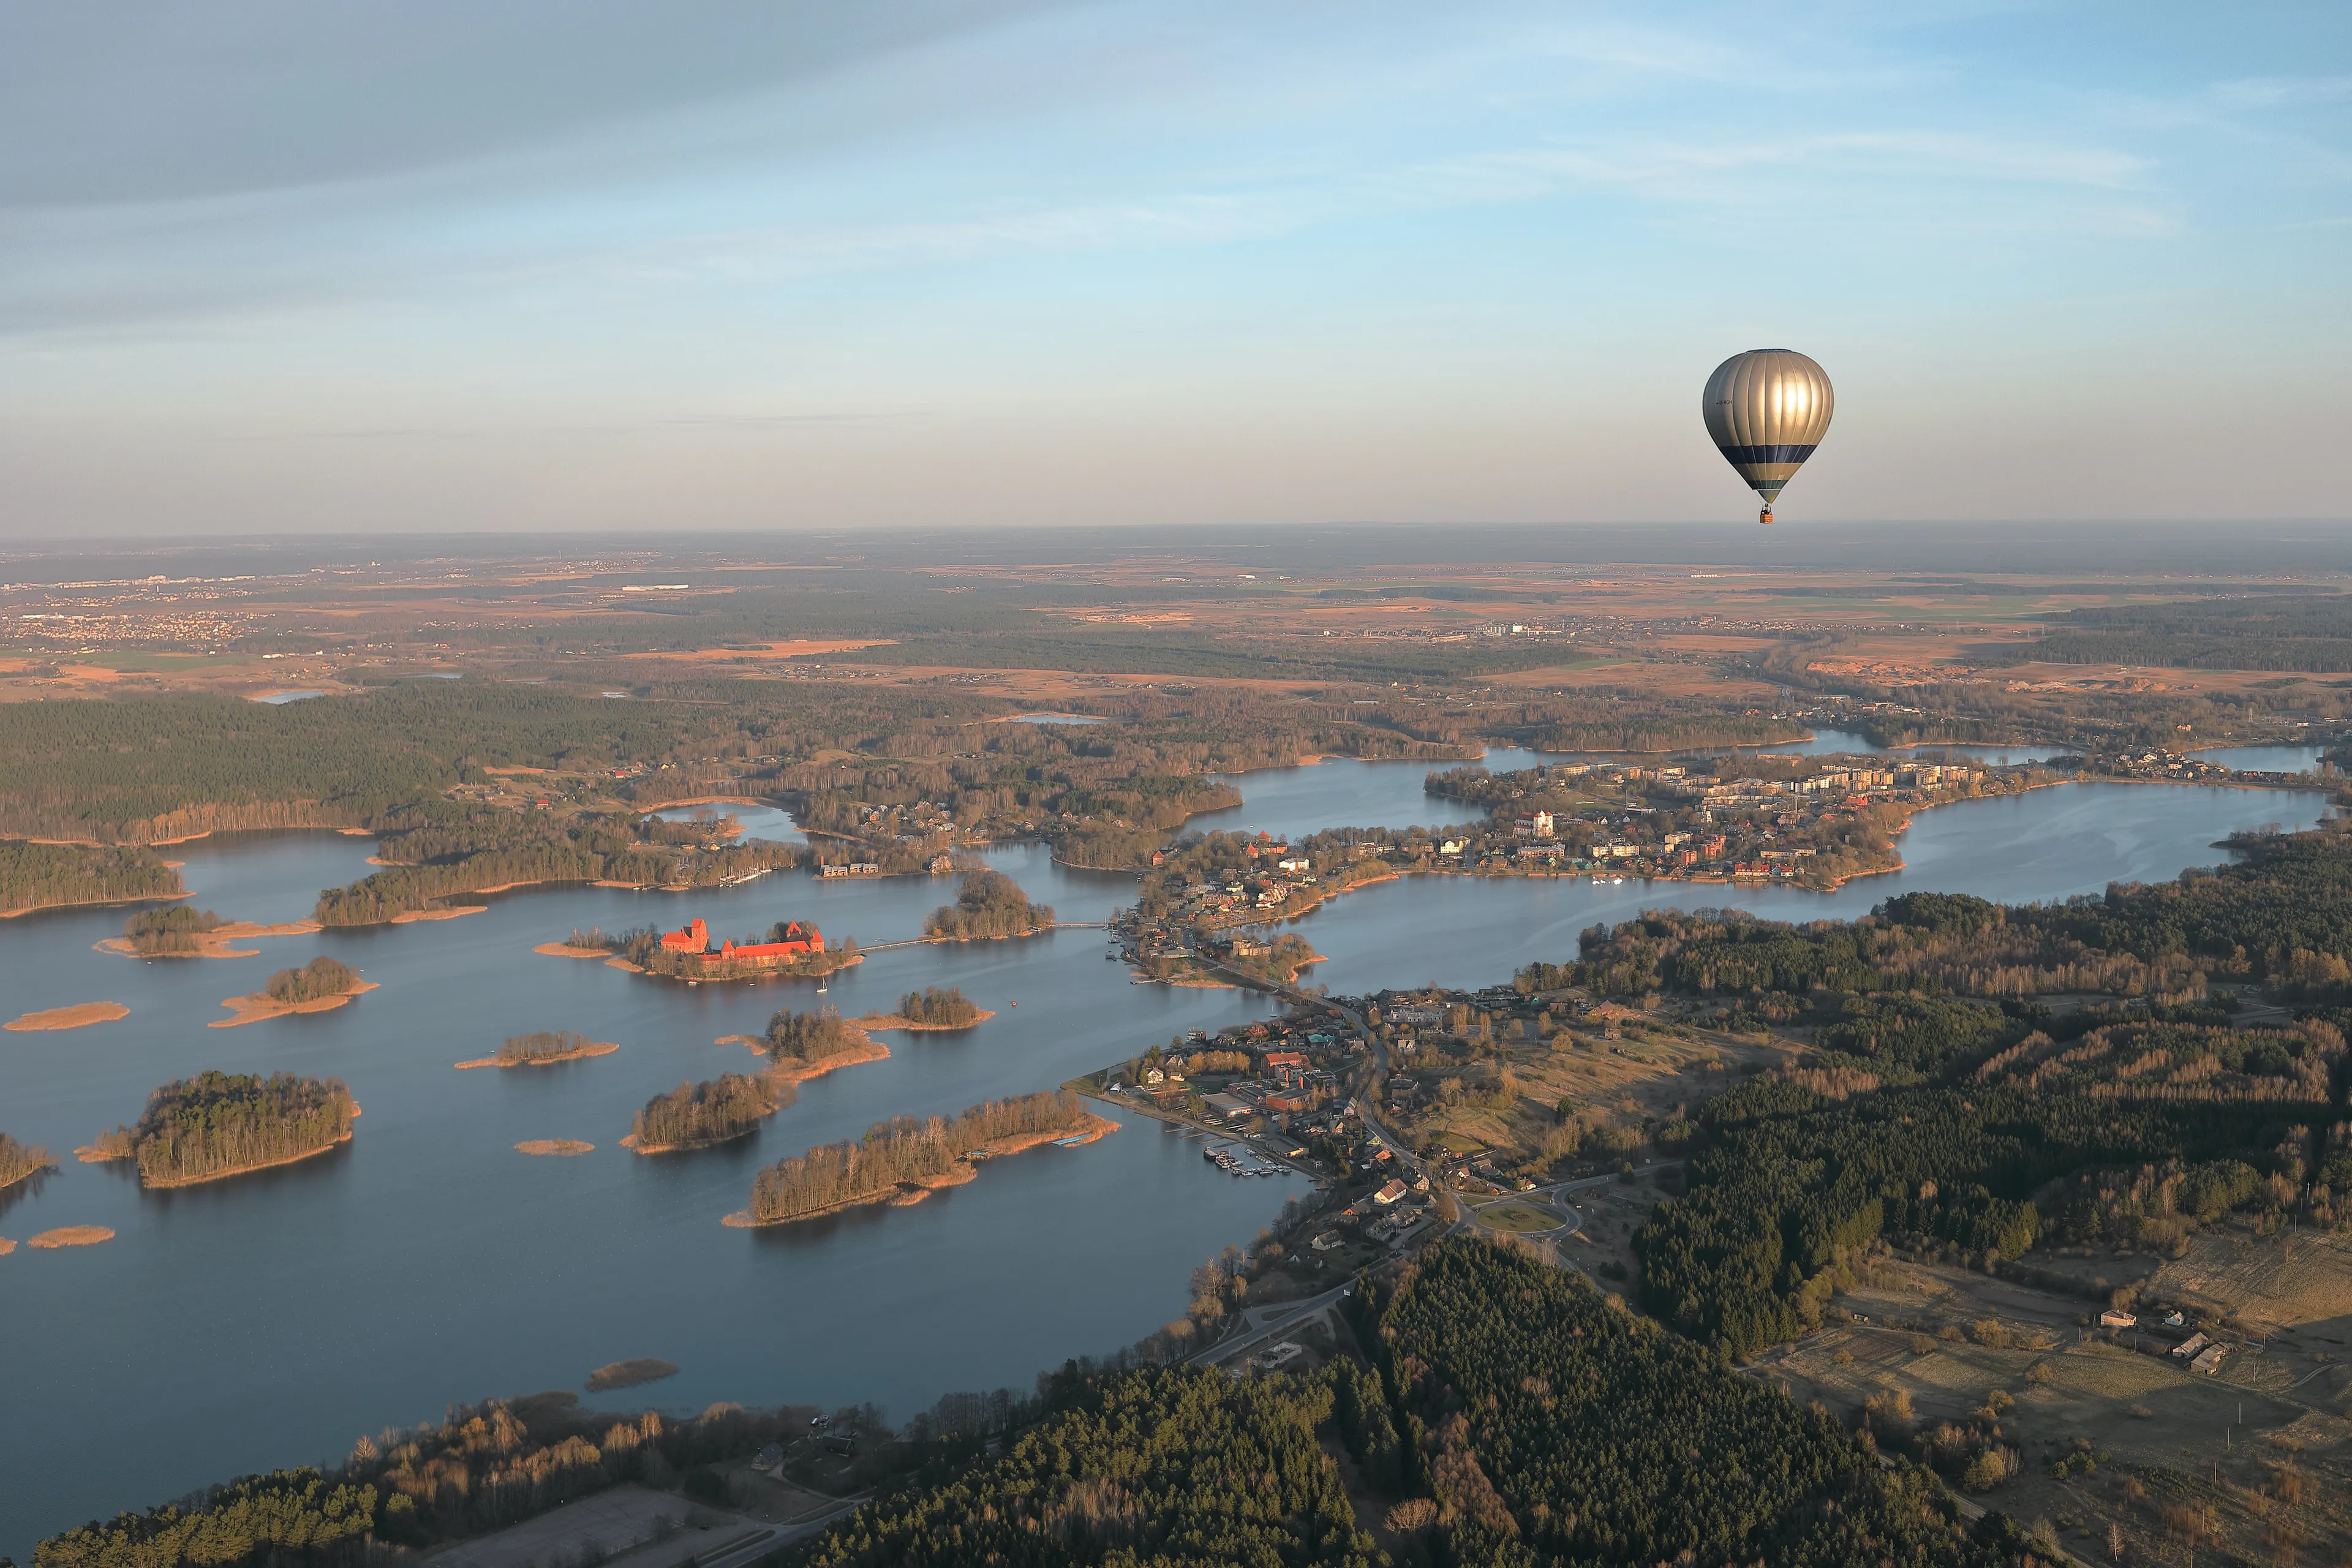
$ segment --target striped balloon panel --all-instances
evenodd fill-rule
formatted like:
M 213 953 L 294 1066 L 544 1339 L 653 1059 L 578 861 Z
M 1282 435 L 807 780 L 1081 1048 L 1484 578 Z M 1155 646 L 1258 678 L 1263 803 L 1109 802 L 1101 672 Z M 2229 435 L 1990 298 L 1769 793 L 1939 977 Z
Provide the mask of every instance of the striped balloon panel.
M 1708 434 L 1738 473 L 1769 501 L 1774 499 L 1826 436 L 1833 408 L 1833 393 L 1825 371 L 1807 355 L 1788 350 L 1756 350 L 1735 355 L 1716 369 L 1703 392 L 1702 413 Z

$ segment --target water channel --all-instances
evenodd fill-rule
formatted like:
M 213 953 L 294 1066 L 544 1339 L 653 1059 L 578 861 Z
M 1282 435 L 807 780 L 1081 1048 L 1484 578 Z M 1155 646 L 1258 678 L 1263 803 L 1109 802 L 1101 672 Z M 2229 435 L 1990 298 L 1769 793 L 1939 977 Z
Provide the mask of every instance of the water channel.
M 1040 1367 L 1133 1341 L 1184 1310 L 1190 1267 L 1265 1224 L 1302 1181 L 1230 1179 L 1200 1159 L 1198 1144 L 1138 1118 L 1090 1147 L 1033 1151 L 927 1203 L 760 1233 L 722 1228 L 760 1165 L 900 1113 L 950 1112 L 987 1098 L 1045 1088 L 1181 1031 L 1266 1016 L 1270 1005 L 1247 993 L 1132 984 L 1097 931 L 1069 930 L 1022 942 L 879 952 L 830 982 L 682 987 L 530 950 L 578 926 L 676 925 L 695 913 L 736 934 L 794 916 L 868 944 L 914 936 L 951 884 L 925 878 L 828 881 L 782 873 L 729 890 L 667 895 L 573 887 L 502 894 L 465 918 L 255 943 L 251 959 L 133 961 L 91 950 L 121 927 L 122 910 L 62 910 L 0 923 L 0 991 L 8 1015 L 109 998 L 131 1009 L 123 1021 L 66 1032 L 0 1034 L 0 1128 L 65 1155 L 64 1169 L 0 1202 L 0 1236 L 94 1224 L 118 1233 L 100 1246 L 0 1258 L 0 1552 L 26 1562 L 37 1536 L 252 1469 L 336 1459 L 360 1433 L 437 1418 L 446 1403 L 579 1384 L 598 1364 L 644 1355 L 677 1362 L 677 1378 L 590 1402 L 695 1411 L 711 1401 L 876 1402 L 901 1419 L 949 1390 L 1025 1384 Z M 1530 959 L 1565 957 L 1581 927 L 1656 905 L 1738 905 L 1780 918 L 1850 915 L 1909 887 L 2019 900 L 2061 897 L 2222 858 L 2214 840 L 2264 821 L 2305 827 L 2326 809 L 2321 794 L 2114 784 L 2064 786 L 1923 813 L 1901 842 L 1909 868 L 1831 894 L 1692 884 L 1414 876 L 1342 898 L 1299 925 L 1330 959 L 1311 975 L 1343 992 L 1408 982 L 1496 982 Z M 616 1145 L 647 1096 L 758 1060 L 718 1036 L 758 1031 L 774 1007 L 830 1002 L 853 1017 L 929 984 L 959 985 L 997 1016 L 962 1035 L 887 1035 L 891 1058 L 815 1079 L 753 1140 L 696 1155 L 639 1159 Z M 289 1168 L 173 1193 L 143 1193 L 121 1165 L 80 1166 L 66 1152 L 137 1114 L 152 1087 L 206 1068 L 341 1076 L 364 1110 L 350 1145 Z M 262 922 L 306 916 L 320 889 L 364 876 L 370 840 L 325 833 L 221 837 L 176 847 L 196 906 Z M 1416 763 L 1332 763 L 1243 776 L 1244 805 L 1194 824 L 1294 834 L 1319 826 L 1444 821 Z M 221 1000 L 320 952 L 344 958 L 381 987 L 338 1010 L 214 1031 Z M 1132 876 L 1066 869 L 1034 846 L 988 855 L 1065 920 L 1095 921 L 1132 897 Z M 510 1033 L 566 1026 L 622 1043 L 618 1054 L 547 1068 L 454 1072 Z M 540 1137 L 593 1142 L 581 1158 L 527 1158 L 511 1145 Z M 743 807 L 748 831 L 791 837 L 782 812 Z M 1533 756 L 1496 751 L 1488 766 L 1528 766 Z

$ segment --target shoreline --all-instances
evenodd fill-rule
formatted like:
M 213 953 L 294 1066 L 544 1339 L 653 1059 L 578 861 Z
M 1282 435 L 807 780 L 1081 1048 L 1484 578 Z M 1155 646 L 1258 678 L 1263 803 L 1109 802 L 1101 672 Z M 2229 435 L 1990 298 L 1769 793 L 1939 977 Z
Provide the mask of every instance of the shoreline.
M 688 985 L 768 980 L 823 980 L 843 970 L 864 963 L 864 952 L 853 953 L 827 952 L 826 958 L 840 960 L 825 968 L 814 970 L 782 965 L 752 968 L 742 973 L 694 975 L 667 973 L 651 970 L 617 955 L 605 958 L 606 965 Z
M 1046 934 L 1056 928 L 1054 924 L 1040 924 L 1024 930 L 994 936 L 946 936 L 927 932 L 919 940 L 921 943 L 930 945 L 950 945 L 977 942 L 1013 941 Z
M 967 1184 L 977 1178 L 979 1163 L 959 1157 L 947 1172 L 905 1183 L 815 1209 L 772 1220 L 755 1219 L 748 1209 L 732 1212 L 722 1218 L 721 1224 L 731 1228 L 754 1229 L 795 1224 L 871 1205 L 908 1206 L 923 1201 L 934 1192 Z M 1039 1146 L 1073 1139 L 1078 1144 L 1091 1143 L 1120 1129 L 1120 1123 L 1088 1110 L 1078 1125 L 1067 1131 L 1019 1134 L 979 1146 L 989 1159 L 1011 1157 Z
M 618 1146 L 642 1156 L 656 1156 L 722 1147 L 761 1131 L 761 1124 L 756 1122 L 735 1132 L 719 1137 L 681 1143 L 645 1144 L 638 1142 L 635 1133 L 627 1134 L 618 1141 Z
M 617 1042 L 591 1042 L 576 1049 L 551 1055 L 507 1059 L 495 1056 L 461 1061 L 453 1064 L 457 1071 L 478 1068 L 501 1068 L 541 1066 L 607 1056 L 621 1049 Z
M 68 1247 L 95 1245 L 116 1238 L 116 1233 L 109 1227 L 95 1226 L 73 1226 L 54 1228 L 29 1237 L 25 1245 L 37 1249 L 54 1250 Z
M 349 990 L 332 996 L 289 1004 L 275 1002 L 264 996 L 254 994 L 223 999 L 220 1005 L 232 1010 L 232 1017 L 211 1021 L 206 1026 L 215 1028 L 230 1027 L 285 1016 L 322 1012 L 340 1007 L 361 994 L 380 988 L 377 983 L 362 982 Z
M 789 1065 L 798 1058 L 776 1059 L 760 1037 L 737 1035 L 721 1037 L 713 1042 L 717 1045 L 740 1045 L 771 1059 L 770 1072 L 782 1081 L 795 1085 L 819 1078 L 838 1069 L 889 1058 L 890 1053 L 886 1045 L 871 1039 L 861 1026 L 852 1023 L 861 1038 L 848 1049 L 815 1061 Z
M 0 910 L 0 920 L 15 919 L 48 910 L 154 903 L 169 903 L 186 900 L 194 896 L 184 890 L 177 893 L 92 898 L 28 905 Z M 109 847 L 105 846 L 71 846 L 73 847 Z M 27 840 L 34 843 L 48 843 L 53 841 Z
M 151 1181 L 142 1173 L 139 1180 L 142 1190 L 167 1190 L 200 1184 L 299 1163 L 318 1156 L 351 1142 L 354 1134 L 347 1130 L 341 1136 L 320 1147 L 280 1158 L 195 1175 Z M 355 1106 L 353 1115 L 359 1114 Z

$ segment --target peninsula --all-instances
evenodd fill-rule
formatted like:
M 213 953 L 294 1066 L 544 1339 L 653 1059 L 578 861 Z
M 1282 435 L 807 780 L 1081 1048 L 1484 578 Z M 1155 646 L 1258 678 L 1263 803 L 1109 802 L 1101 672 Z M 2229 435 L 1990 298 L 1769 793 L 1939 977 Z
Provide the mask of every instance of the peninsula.
M 595 1041 L 578 1032 L 567 1030 L 552 1031 L 542 1030 L 506 1038 L 494 1055 L 455 1063 L 458 1070 L 488 1068 L 501 1068 L 546 1065 L 609 1055 L 620 1049 L 618 1043 Z
M 358 1110 L 342 1081 L 278 1074 L 267 1078 L 207 1071 L 191 1079 L 169 1083 L 153 1091 L 139 1121 L 133 1128 L 115 1130 L 79 1154 L 87 1163 L 124 1157 L 135 1161 L 142 1187 L 152 1190 L 196 1184 L 308 1159 L 349 1140 Z
M 339 1007 L 356 995 L 376 988 L 375 984 L 360 981 L 357 972 L 333 958 L 321 955 L 301 968 L 282 970 L 272 975 L 261 992 L 224 999 L 221 1005 L 233 1012 L 229 1018 L 213 1021 L 210 1027 L 229 1027 L 290 1014 L 320 1012 Z
M 751 1228 L 809 1219 L 877 1202 L 903 1205 L 921 1201 L 933 1191 L 971 1181 L 983 1160 L 1016 1153 L 1046 1142 L 1087 1143 L 1116 1129 L 1118 1124 L 1086 1109 L 1078 1096 L 1066 1090 L 1011 1098 L 973 1107 L 950 1119 L 901 1117 L 877 1123 L 860 1139 L 820 1146 L 761 1171 L 755 1182 L 749 1209 L 726 1216 L 726 1225 Z

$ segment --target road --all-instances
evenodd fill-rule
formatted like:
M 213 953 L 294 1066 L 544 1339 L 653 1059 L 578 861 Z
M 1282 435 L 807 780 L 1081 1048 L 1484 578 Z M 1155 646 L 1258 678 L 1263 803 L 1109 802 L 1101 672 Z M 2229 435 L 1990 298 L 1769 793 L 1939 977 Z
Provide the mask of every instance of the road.
M 1255 1348 L 1263 1342 L 1297 1330 L 1304 1321 L 1339 1303 L 1351 1293 L 1354 1281 L 1349 1281 L 1300 1302 L 1279 1321 L 1207 1347 L 1188 1358 L 1188 1365 L 1214 1365 Z
M 764 1532 L 708 1556 L 694 1559 L 690 1568 L 743 1568 L 781 1547 L 812 1536 L 831 1523 L 852 1513 L 869 1498 L 862 1496 L 843 1501 L 839 1506 L 810 1518 L 772 1527 Z

